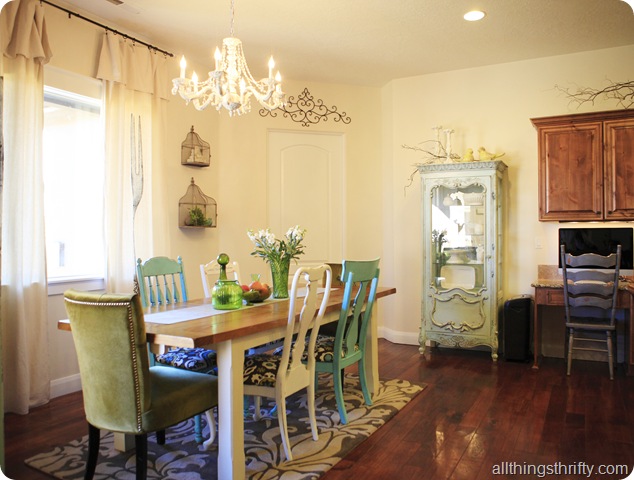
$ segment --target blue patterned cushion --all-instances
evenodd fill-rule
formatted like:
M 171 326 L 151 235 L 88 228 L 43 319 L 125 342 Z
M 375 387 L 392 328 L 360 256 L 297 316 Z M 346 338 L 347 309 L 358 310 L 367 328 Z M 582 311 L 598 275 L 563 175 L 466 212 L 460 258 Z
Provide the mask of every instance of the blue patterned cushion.
M 218 371 L 215 351 L 202 348 L 177 348 L 156 356 L 157 363 L 196 372 L 218 375 Z
M 265 353 L 261 354 L 250 355 L 245 357 L 243 379 L 244 383 L 248 385 L 253 385 L 274 387 L 276 382 L 276 378 L 281 360 L 281 356 L 273 354 L 268 354 Z

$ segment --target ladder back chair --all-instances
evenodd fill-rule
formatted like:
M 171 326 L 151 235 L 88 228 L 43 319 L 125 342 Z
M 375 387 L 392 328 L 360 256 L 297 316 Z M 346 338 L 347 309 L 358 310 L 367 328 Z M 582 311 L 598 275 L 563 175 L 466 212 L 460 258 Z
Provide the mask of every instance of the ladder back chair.
M 573 351 L 576 350 L 607 353 L 610 379 L 614 377 L 613 333 L 616 329 L 615 320 L 618 291 L 620 262 L 621 256 L 621 245 L 617 245 L 616 252 L 606 256 L 591 253 L 575 256 L 566 252 L 565 245 L 561 245 L 560 250 L 563 278 L 565 315 L 566 325 L 569 335 L 568 343 L 567 376 L 571 373 Z M 595 338 L 597 333 L 603 333 L 605 338 Z M 606 344 L 605 348 L 597 348 L 597 344 Z M 597 268 L 610 269 L 603 271 L 597 270 Z M 586 336 L 576 335 L 585 332 Z
M 360 382 L 366 405 L 372 405 L 372 400 L 367 385 L 365 366 L 365 355 L 367 334 L 378 285 L 380 259 L 366 261 L 359 261 L 343 260 L 341 277 L 344 281 L 344 292 L 342 308 L 336 326 L 336 332 L 334 336 L 320 334 L 317 340 L 316 351 L 316 372 L 327 372 L 333 374 L 333 382 L 337 406 L 342 424 L 347 424 L 347 414 L 343 395 L 344 369 L 349 366 L 358 363 Z
M 66 290 L 64 297 L 78 359 L 83 395 L 84 409 L 89 429 L 89 448 L 84 479 L 91 480 L 95 473 L 99 453 L 100 429 L 134 435 L 136 447 L 136 480 L 145 480 L 147 476 L 147 437 L 150 432 L 157 432 L 157 443 L 165 443 L 165 429 L 204 412 L 209 416 L 209 410 L 217 405 L 218 395 L 217 377 L 161 366 L 150 366 L 147 351 L 147 341 L 142 307 L 138 294 L 107 294 Z
M 287 461 L 293 460 L 289 442 L 285 401 L 289 395 L 306 388 L 309 418 L 313 439 L 318 441 L 318 434 L 315 411 L 315 347 L 319 327 L 325 313 L 329 297 L 332 277 L 330 266 L 322 265 L 314 268 L 300 267 L 293 277 L 289 302 L 289 311 L 286 332 L 281 353 L 259 353 L 246 356 L 244 364 L 244 394 L 256 396 L 255 419 L 260 420 L 260 396 L 275 398 L 281 438 Z M 320 301 L 318 298 L 318 288 L 321 283 L 326 274 L 325 290 Z M 300 286 L 305 286 L 305 293 L 301 291 Z M 299 314 L 299 321 L 295 320 Z
M 176 260 L 163 256 L 149 258 L 145 263 L 141 259 L 137 259 L 137 278 L 143 307 L 174 304 L 188 301 L 183 261 L 179 255 Z M 217 375 L 216 351 L 200 348 L 168 348 L 168 350 L 153 356 L 153 362 L 199 373 L 207 373 Z M 196 417 L 195 435 L 198 443 L 202 443 L 202 427 L 200 421 L 200 417 Z M 215 433 L 215 422 L 212 415 L 208 419 L 210 431 L 210 439 L 213 440 Z M 205 443 L 206 447 L 210 440 Z

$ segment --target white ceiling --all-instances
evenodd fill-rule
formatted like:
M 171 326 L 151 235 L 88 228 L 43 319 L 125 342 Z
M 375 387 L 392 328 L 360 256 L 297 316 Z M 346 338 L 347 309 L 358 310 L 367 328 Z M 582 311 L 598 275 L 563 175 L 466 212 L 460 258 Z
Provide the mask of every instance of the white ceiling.
M 234 35 L 242 40 L 247 61 L 255 78 L 266 76 L 268 57 L 273 54 L 283 77 L 298 80 L 373 86 L 383 86 L 391 79 L 634 44 L 634 16 L 631 6 L 620 0 L 363 0 L 235 0 Z M 211 67 L 215 48 L 230 31 L 230 0 L 126 0 L 118 7 L 109 0 L 51 0 L 51 1 L 173 53 L 178 60 L 183 53 L 189 59 Z M 475 7 L 488 14 L 481 22 L 466 22 L 462 17 L 465 12 Z

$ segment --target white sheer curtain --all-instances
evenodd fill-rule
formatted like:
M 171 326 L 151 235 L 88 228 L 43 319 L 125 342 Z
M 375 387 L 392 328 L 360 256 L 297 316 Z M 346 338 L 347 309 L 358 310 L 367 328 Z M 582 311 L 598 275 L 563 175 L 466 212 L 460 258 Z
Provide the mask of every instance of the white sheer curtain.
M 4 92 L 3 131 L 5 160 L 2 211 L 2 291 L 0 297 L 3 351 L 5 411 L 26 414 L 30 407 L 45 403 L 49 400 L 50 390 L 47 325 L 47 283 L 45 253 L 42 159 L 41 153 L 43 118 L 43 69 L 52 54 L 48 44 L 43 7 L 35 0 L 22 0 L 7 3 L 0 16 L 0 46 L 2 50 L 1 74 L 4 78 Z
M 104 81 L 106 101 L 106 211 L 107 287 L 109 291 L 132 291 L 136 257 L 146 259 L 156 251 L 163 255 L 169 255 L 169 238 L 164 199 L 166 184 L 160 165 L 164 150 L 163 143 L 166 132 L 165 120 L 166 100 L 169 94 L 165 57 L 112 34 L 105 33 L 96 77 Z M 143 173 L 143 193 L 137 209 L 133 227 L 133 201 L 132 174 L 133 160 L 142 161 Z M 137 176 L 141 172 L 136 168 Z

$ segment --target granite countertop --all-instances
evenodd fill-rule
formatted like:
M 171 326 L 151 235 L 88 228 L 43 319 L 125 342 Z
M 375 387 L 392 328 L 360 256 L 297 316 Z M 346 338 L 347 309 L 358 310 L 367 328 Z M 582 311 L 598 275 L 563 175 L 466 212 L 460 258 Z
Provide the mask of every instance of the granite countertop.
M 559 272 L 559 267 L 556 265 L 538 265 L 538 280 L 531 283 L 531 286 L 537 288 L 563 288 L 563 280 L 562 276 Z M 619 283 L 619 290 L 625 290 L 631 287 L 634 288 L 634 277 L 629 277 L 621 276 Z

